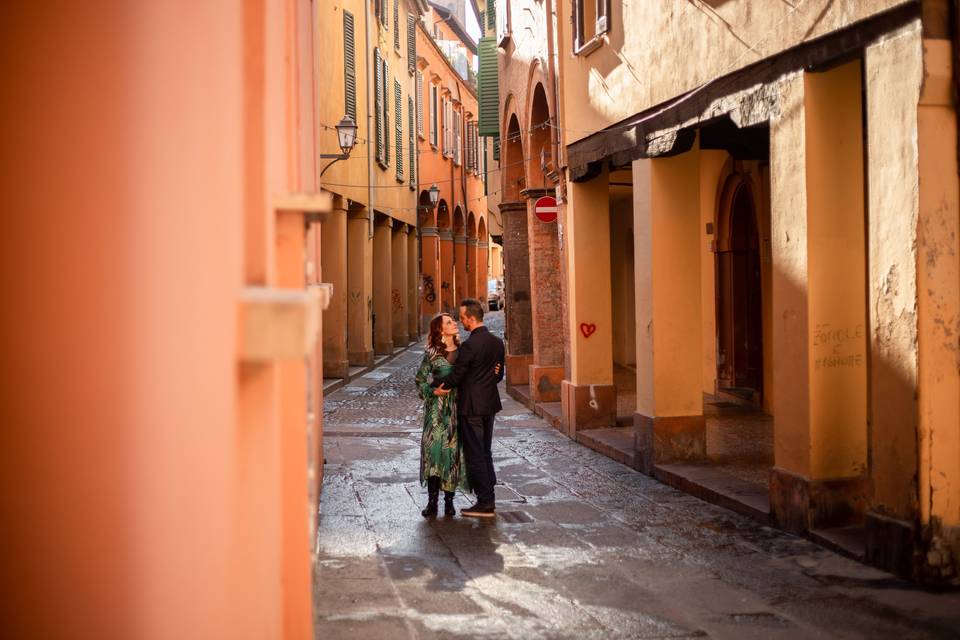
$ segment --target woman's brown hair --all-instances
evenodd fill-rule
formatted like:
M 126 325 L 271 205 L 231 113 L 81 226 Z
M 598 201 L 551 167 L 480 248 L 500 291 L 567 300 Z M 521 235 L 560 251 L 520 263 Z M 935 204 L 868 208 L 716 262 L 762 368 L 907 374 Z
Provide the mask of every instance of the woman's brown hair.
M 442 327 L 445 318 L 454 318 L 446 313 L 439 313 L 430 321 L 427 342 L 427 350 L 433 354 L 446 354 L 446 346 L 443 340 Z M 454 344 L 459 345 L 459 335 L 454 336 Z

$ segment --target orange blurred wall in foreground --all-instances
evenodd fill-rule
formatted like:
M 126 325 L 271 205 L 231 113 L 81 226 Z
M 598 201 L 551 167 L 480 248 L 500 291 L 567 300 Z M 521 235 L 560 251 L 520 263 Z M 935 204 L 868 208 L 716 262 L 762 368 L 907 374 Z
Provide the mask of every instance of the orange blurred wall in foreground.
M 0 446 L 4 594 L 0 633 L 4 638 L 306 638 L 312 636 L 310 553 L 321 469 L 319 389 L 307 371 L 320 365 L 316 341 L 326 289 L 305 280 L 304 263 L 319 264 L 317 227 L 304 212 L 324 210 L 316 180 L 314 3 L 309 0 L 210 2 L 5 3 L 0 10 L 0 68 L 7 84 L 0 107 L 3 146 L 2 325 L 2 440 Z

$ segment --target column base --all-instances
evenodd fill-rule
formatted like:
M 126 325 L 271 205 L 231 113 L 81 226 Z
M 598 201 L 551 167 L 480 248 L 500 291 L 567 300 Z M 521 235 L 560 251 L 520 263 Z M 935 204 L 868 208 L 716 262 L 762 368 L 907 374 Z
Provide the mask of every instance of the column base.
M 373 350 L 364 350 L 366 351 L 348 352 L 348 362 L 350 366 L 355 366 L 368 367 L 373 365 L 375 360 L 375 355 Z
M 564 374 L 564 367 L 558 366 L 530 365 L 528 374 L 530 383 L 531 397 L 534 403 L 561 402 L 561 384 Z
M 904 578 L 911 579 L 916 572 L 917 542 L 918 537 L 914 523 L 889 517 L 871 511 L 865 514 L 865 561 L 869 564 Z
M 335 378 L 346 379 L 349 375 L 349 371 L 350 363 L 346 360 L 338 362 L 330 361 L 324 358 L 323 365 L 323 378 Z
M 616 425 L 617 413 L 617 400 L 616 387 L 612 385 L 578 385 L 562 379 L 561 386 L 561 395 L 562 409 L 561 430 L 571 437 L 575 439 L 577 431 L 585 429 L 609 427 Z
M 662 463 L 703 461 L 706 457 L 706 440 L 705 419 L 703 415 L 660 417 L 650 417 L 636 412 L 634 416 L 635 438 L 635 461 L 638 469 L 645 474 L 653 475 L 655 465 Z
M 375 342 L 374 347 L 374 351 L 375 355 L 392 355 L 394 350 L 394 345 L 392 339 L 387 341 Z
M 394 335 L 393 340 L 393 344 L 394 348 L 409 346 L 410 342 L 408 335 L 404 334 Z
M 523 386 L 529 384 L 529 366 L 532 364 L 533 354 L 522 354 L 520 355 L 506 355 L 506 361 L 505 365 L 506 369 L 505 373 L 507 384 L 513 386 Z
M 771 470 L 769 484 L 771 516 L 778 527 L 794 533 L 804 533 L 812 529 L 834 528 L 862 522 L 871 492 L 870 478 L 858 477 L 812 480 L 776 467 Z

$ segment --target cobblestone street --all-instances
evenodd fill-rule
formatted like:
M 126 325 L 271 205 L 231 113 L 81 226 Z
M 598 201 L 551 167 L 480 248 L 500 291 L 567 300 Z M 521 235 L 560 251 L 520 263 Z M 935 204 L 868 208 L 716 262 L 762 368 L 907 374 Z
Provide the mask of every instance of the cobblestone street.
M 322 494 L 315 597 L 317 638 L 677 638 L 700 637 L 731 638 L 960 638 L 960 593 L 931 594 L 788 534 L 764 526 L 670 488 L 567 439 L 503 393 L 505 409 L 495 424 L 494 457 L 498 475 L 498 518 L 488 523 L 459 517 L 426 520 L 418 513 L 427 498 L 418 481 L 419 403 L 411 380 L 423 350 L 414 346 L 385 365 L 327 397 L 325 408 L 326 475 Z M 469 496 L 457 495 L 457 509 L 470 505 Z M 502 314 L 491 314 L 494 330 L 502 326 Z

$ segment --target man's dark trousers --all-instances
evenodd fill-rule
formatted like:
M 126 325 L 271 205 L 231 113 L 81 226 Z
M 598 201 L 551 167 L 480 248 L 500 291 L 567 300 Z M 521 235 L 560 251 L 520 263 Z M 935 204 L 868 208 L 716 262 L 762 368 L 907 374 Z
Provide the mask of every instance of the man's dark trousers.
M 495 491 L 496 477 L 491 452 L 494 419 L 494 415 L 475 415 L 473 416 L 459 416 L 459 433 L 465 456 L 469 482 L 477 498 L 477 504 L 485 506 L 495 505 Z

